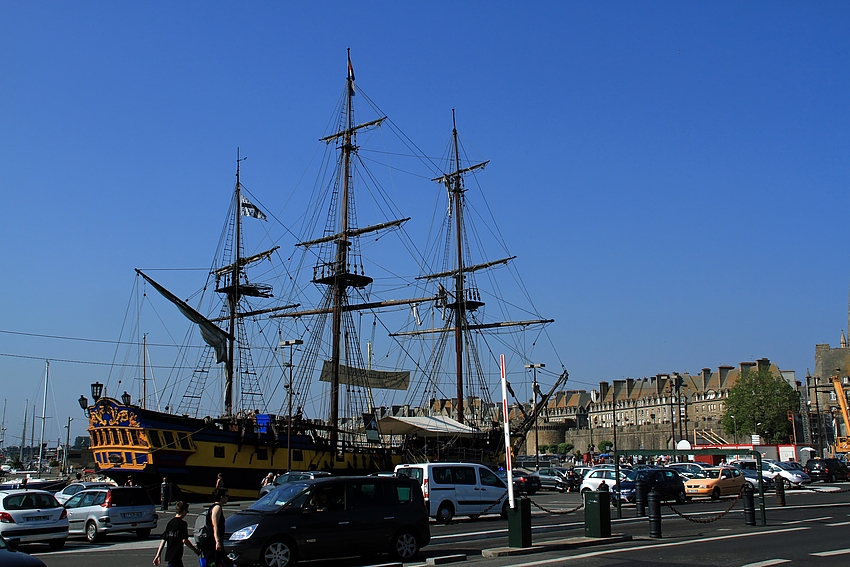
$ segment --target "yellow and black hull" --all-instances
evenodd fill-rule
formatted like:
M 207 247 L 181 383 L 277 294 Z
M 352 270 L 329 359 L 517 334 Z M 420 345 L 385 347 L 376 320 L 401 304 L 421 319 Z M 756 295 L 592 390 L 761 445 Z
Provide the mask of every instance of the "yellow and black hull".
M 149 487 L 153 493 L 165 476 L 177 488 L 181 499 L 204 499 L 209 497 L 220 473 L 232 497 L 256 498 L 263 478 L 270 472 L 284 472 L 291 460 L 292 470 L 323 470 L 338 474 L 365 474 L 381 471 L 390 471 L 403 460 L 399 448 L 374 444 L 350 447 L 343 451 L 333 451 L 324 439 L 313 431 L 300 427 L 291 434 L 291 447 L 287 446 L 287 430 L 272 423 L 259 426 L 251 419 L 218 420 L 190 418 L 125 405 L 111 398 L 100 398 L 88 411 L 91 446 L 98 471 L 123 485 L 130 476 L 135 484 Z

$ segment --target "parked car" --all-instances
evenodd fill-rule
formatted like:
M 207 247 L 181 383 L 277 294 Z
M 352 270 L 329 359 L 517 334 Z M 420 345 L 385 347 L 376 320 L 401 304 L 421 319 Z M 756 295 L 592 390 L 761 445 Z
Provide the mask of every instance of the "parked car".
M 96 488 L 111 487 L 118 486 L 113 482 L 74 482 L 54 494 L 59 503 L 64 505 L 72 496 L 83 490 L 91 488 Z
M 82 534 L 91 542 L 97 541 L 107 534 L 119 532 L 135 532 L 140 539 L 147 538 L 157 526 L 158 517 L 153 503 L 143 487 L 107 487 L 84 490 L 71 497 L 65 505 L 71 534 Z
M 236 565 L 252 565 L 258 563 L 265 567 L 286 567 L 302 560 L 388 553 L 397 561 L 412 561 L 430 540 L 428 513 L 420 488 L 414 480 L 406 476 L 390 477 L 359 476 L 355 477 L 326 477 L 287 483 L 270 492 L 247 509 L 228 517 L 225 522 L 225 551 Z
M 610 491 L 616 484 L 616 473 L 614 469 L 606 467 L 590 470 L 583 479 L 580 486 L 580 493 L 584 493 L 590 491 L 597 491 L 602 482 L 605 482 Z M 627 475 L 621 471 L 620 476 L 621 481 Z
M 289 472 L 278 475 L 272 483 L 265 486 L 260 489 L 260 495 L 261 497 L 268 493 L 272 490 L 284 484 L 296 481 L 313 479 L 325 476 L 330 476 L 331 473 L 324 471 L 289 471 Z
M 691 462 L 687 462 L 683 463 L 671 463 L 666 466 L 677 471 L 680 475 L 686 479 L 694 478 L 701 474 L 705 470 L 712 467 L 710 465 L 705 463 Z
M 526 473 L 521 471 L 513 470 L 512 475 L 513 485 L 515 494 L 521 494 L 534 495 L 541 487 L 541 478 L 535 473 Z M 507 471 L 499 470 L 496 474 L 506 486 L 507 484 Z
M 44 563 L 39 559 L 18 550 L 0 536 L 0 564 L 4 567 L 46 567 Z
M 563 467 L 541 467 L 537 473 L 540 479 L 541 489 L 547 489 L 554 490 L 558 489 L 558 484 L 567 484 L 567 477 L 568 469 Z
M 0 491 L 0 535 L 7 540 L 16 540 L 22 543 L 47 543 L 51 550 L 58 550 L 63 547 L 68 536 L 68 519 L 65 510 L 50 492 L 39 490 L 14 489 Z
M 418 463 L 397 465 L 395 469 L 396 475 L 411 477 L 419 483 L 430 515 L 440 522 L 449 523 L 455 515 L 464 515 L 474 519 L 485 512 L 500 513 L 503 518 L 507 518 L 509 505 L 507 495 L 507 486 L 495 473 L 484 465 L 472 463 Z
M 662 500 L 674 500 L 679 503 L 684 503 L 686 499 L 685 485 L 682 478 L 675 470 L 668 468 L 656 468 L 654 469 L 642 469 L 630 472 L 620 482 L 620 491 L 619 496 L 615 485 L 611 489 L 615 497 L 619 497 L 622 501 L 631 502 L 635 501 L 636 482 L 643 482 L 647 495 L 650 491 L 655 490 L 660 493 Z
M 738 495 L 747 481 L 739 469 L 732 467 L 714 467 L 705 469 L 692 478 L 685 482 L 685 490 L 687 498 L 698 496 L 709 496 L 714 500 L 726 495 Z
M 783 481 L 786 489 L 796 485 L 808 484 L 812 482 L 810 477 L 804 472 L 784 462 L 776 461 L 768 459 L 762 459 L 762 472 L 773 473 L 775 482 Z M 741 459 L 731 462 L 730 464 L 739 468 L 747 468 L 752 470 L 756 470 L 756 459 Z
M 805 471 L 812 480 L 822 480 L 826 482 L 847 481 L 849 472 L 846 462 L 833 458 L 817 458 L 808 460 L 805 466 Z
M 758 472 L 750 469 L 741 469 L 739 468 L 746 481 L 750 483 L 755 491 L 758 492 L 759 488 L 758 477 Z M 774 490 L 776 485 L 773 473 L 763 472 L 762 475 L 762 481 L 765 490 Z

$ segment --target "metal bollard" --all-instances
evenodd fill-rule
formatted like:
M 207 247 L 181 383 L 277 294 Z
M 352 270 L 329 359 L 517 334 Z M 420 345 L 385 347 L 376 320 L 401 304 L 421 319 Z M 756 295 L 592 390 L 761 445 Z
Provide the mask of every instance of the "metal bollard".
M 785 481 L 781 477 L 777 475 L 776 480 L 775 492 L 776 494 L 776 502 L 777 506 L 786 506 L 785 489 Z
M 647 495 L 647 501 L 649 524 L 649 537 L 654 538 L 662 538 L 661 525 L 661 496 L 657 491 L 653 490 Z
M 756 526 L 755 513 L 754 490 L 748 481 L 744 486 L 742 494 L 744 513 L 745 525 L 752 526 Z
M 643 481 L 637 481 L 635 487 L 635 493 L 636 515 L 638 517 L 642 517 L 646 516 L 646 503 L 647 505 L 646 496 L 645 485 Z

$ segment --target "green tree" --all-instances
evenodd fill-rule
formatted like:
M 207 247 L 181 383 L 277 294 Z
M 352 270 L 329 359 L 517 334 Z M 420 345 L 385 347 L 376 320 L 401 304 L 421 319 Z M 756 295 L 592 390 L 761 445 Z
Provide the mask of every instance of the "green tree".
M 566 456 L 569 453 L 574 450 L 574 445 L 571 443 L 563 442 L 558 444 L 557 450 L 558 454 Z
M 613 442 L 609 440 L 600 440 L 598 444 L 598 448 L 600 453 L 607 453 L 613 446 Z
M 547 453 L 549 449 L 549 445 L 547 444 L 541 444 L 539 445 L 538 446 L 538 453 L 541 454 L 545 454 Z
M 728 434 L 758 434 L 769 443 L 785 443 L 790 441 L 792 430 L 792 424 L 788 419 L 788 411 L 797 412 L 799 405 L 799 394 L 782 378 L 773 374 L 768 367 L 746 370 L 732 389 L 730 389 L 721 423 L 724 431 Z

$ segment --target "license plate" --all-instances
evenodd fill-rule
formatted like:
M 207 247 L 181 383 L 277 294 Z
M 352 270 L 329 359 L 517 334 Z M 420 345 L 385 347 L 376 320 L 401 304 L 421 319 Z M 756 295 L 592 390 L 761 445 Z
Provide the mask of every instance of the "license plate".
M 688 489 L 687 492 L 690 493 L 697 493 L 698 491 L 698 489 Z
M 26 516 L 25 519 L 26 522 L 31 522 L 46 521 L 50 519 L 50 516 Z
M 138 518 L 142 516 L 142 512 L 130 512 L 128 513 L 122 513 L 122 517 L 125 518 Z

